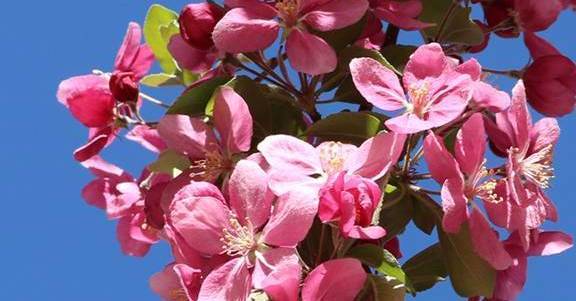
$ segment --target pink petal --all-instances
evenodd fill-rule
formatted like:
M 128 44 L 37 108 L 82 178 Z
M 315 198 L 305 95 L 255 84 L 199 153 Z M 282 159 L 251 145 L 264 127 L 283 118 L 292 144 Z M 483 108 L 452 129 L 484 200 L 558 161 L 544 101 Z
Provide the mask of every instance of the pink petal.
M 384 20 L 405 30 L 417 30 L 432 26 L 435 24 L 431 24 L 422 22 L 417 19 L 422 10 L 422 5 L 421 0 L 398 1 L 376 0 L 373 8 L 375 13 L 379 18 Z
M 351 61 L 350 66 L 351 73 L 355 86 L 365 99 L 379 108 L 388 111 L 393 111 L 401 109 L 405 107 L 406 101 L 404 91 L 396 74 L 392 71 L 375 60 L 370 58 L 356 58 Z
M 125 216 L 118 221 L 117 228 L 117 238 L 120 243 L 121 248 L 123 253 L 130 256 L 142 257 L 147 254 L 152 244 L 133 239 L 130 234 L 131 228 L 134 226 L 131 224 L 132 218 L 131 216 Z
M 478 208 L 473 208 L 469 221 L 470 231 L 472 241 L 475 252 L 489 263 L 495 270 L 505 270 L 513 263 L 511 258 L 500 241 L 497 234 L 490 225 Z
M 482 76 L 482 68 L 478 61 L 476 59 L 472 58 L 465 62 L 461 64 L 460 64 L 454 69 L 456 72 L 469 75 L 472 80 L 475 81 L 480 81 Z
M 314 178 L 308 175 L 294 172 L 288 173 L 281 169 L 273 169 L 267 172 L 270 177 L 270 181 L 269 185 L 271 190 L 277 195 L 281 195 L 294 190 L 305 189 L 309 190 L 318 191 L 325 182 L 325 179 L 321 178 Z
M 305 22 L 313 28 L 322 31 L 329 31 L 343 28 L 353 24 L 360 20 L 363 17 L 367 10 L 369 5 L 368 1 L 364 0 L 356 0 L 352 6 L 348 0 L 332 0 L 315 7 L 303 17 Z
M 215 143 L 216 139 L 211 129 L 203 121 L 198 118 L 194 118 L 184 115 L 165 115 L 160 121 L 157 128 L 160 136 L 165 142 L 169 148 L 183 153 L 193 158 L 200 158 L 204 157 L 205 150 L 208 145 Z
M 309 175 L 322 172 L 320 159 L 317 150 L 311 145 L 303 141 L 292 136 L 284 135 L 274 135 L 266 137 L 258 146 L 258 149 L 266 159 L 272 169 L 282 170 L 286 173 L 302 174 Z
M 168 45 L 168 49 L 180 67 L 195 73 L 202 73 L 210 70 L 216 59 L 216 53 L 210 49 L 206 50 L 198 49 L 191 46 L 178 34 L 173 36 L 172 36 Z
M 457 134 L 455 146 L 455 154 L 461 170 L 467 175 L 471 176 L 477 173 L 483 163 L 486 144 L 486 136 L 484 128 L 483 118 L 481 113 L 474 113 L 464 124 Z
M 561 0 L 551 0 L 544 2 L 537 0 L 516 0 L 514 3 L 514 8 L 518 15 L 517 20 L 519 21 L 520 25 L 524 31 L 535 32 L 544 30 L 551 26 L 557 19 L 560 13 L 564 8 Z
M 74 157 L 77 161 L 82 162 L 87 160 L 97 155 L 107 146 L 115 139 L 117 131 L 110 127 L 105 127 L 103 128 L 97 129 L 91 134 L 88 142 L 84 145 L 74 151 Z
M 270 248 L 260 253 L 260 258 L 256 259 L 252 272 L 252 277 L 253 287 L 256 289 L 261 289 L 264 287 L 266 279 L 267 278 L 276 271 L 284 266 L 299 265 L 299 258 L 294 248 Z
M 455 94 L 449 94 L 441 99 L 440 101 L 432 105 L 429 110 L 427 119 L 429 123 L 433 127 L 438 127 L 446 124 L 456 119 L 463 113 L 467 106 L 467 100 Z
M 119 50 L 115 60 L 115 69 L 121 71 L 130 72 L 134 72 L 137 78 L 143 77 L 151 67 L 154 60 L 153 54 L 147 45 L 140 45 L 141 37 L 142 34 L 140 26 L 134 22 L 130 22 L 123 42 Z
M 560 53 L 554 46 L 544 39 L 535 34 L 528 31 L 524 33 L 524 41 L 526 45 L 529 50 L 532 57 L 535 60 L 541 57 L 547 56 L 560 55 Z
M 87 127 L 105 127 L 114 120 L 113 111 L 115 102 L 109 89 L 107 80 L 100 76 L 94 75 L 73 77 L 64 81 L 59 85 L 58 96 L 60 102 L 66 105 L 75 118 Z
M 530 149 L 530 153 L 535 153 L 550 145 L 556 145 L 560 135 L 560 128 L 556 119 L 552 118 L 543 118 L 536 122 L 530 131 L 530 138 L 531 144 Z
M 307 32 L 294 28 L 287 37 L 286 45 L 286 49 L 289 62 L 296 71 L 305 73 L 313 76 L 328 73 L 334 71 L 337 65 L 337 57 L 333 48 L 321 38 Z
M 424 79 L 427 77 L 439 77 L 445 70 L 448 66 L 448 60 L 439 44 L 435 43 L 431 43 L 419 47 L 411 56 L 404 70 L 405 74 L 404 81 L 404 85 L 408 86 L 416 80 Z
M 270 219 L 262 231 L 262 237 L 263 241 L 270 245 L 284 247 L 295 247 L 298 243 L 304 239 L 310 228 L 318 208 L 318 196 L 316 192 L 304 189 L 292 191 L 281 195 L 276 202 L 274 210 Z
M 370 226 L 366 227 L 358 226 L 354 226 L 346 233 L 348 237 L 357 239 L 368 240 L 374 240 L 382 238 L 386 235 L 386 230 L 380 226 Z
M 476 105 L 482 108 L 485 108 L 493 112 L 500 112 L 505 110 L 509 107 L 511 103 L 510 96 L 505 92 L 498 90 L 491 85 L 487 83 L 483 82 L 476 82 L 474 85 L 473 100 Z
M 106 209 L 107 199 L 104 193 L 109 186 L 109 183 L 103 179 L 96 179 L 88 184 L 83 188 L 81 193 L 82 197 L 89 205 L 94 206 L 100 209 Z
M 283 265 L 273 271 L 263 282 L 263 289 L 272 300 L 281 301 L 298 301 L 298 292 L 300 281 L 302 267 L 297 263 Z
M 150 127 L 146 125 L 136 125 L 126 136 L 127 139 L 141 144 L 145 148 L 153 152 L 158 153 L 166 149 L 166 145 L 160 136 L 157 130 Z
M 432 176 L 438 183 L 443 184 L 448 178 L 461 178 L 460 168 L 457 162 L 454 158 L 448 151 L 444 145 L 443 139 L 432 132 L 430 132 L 426 137 L 424 141 L 424 157 Z
M 435 123 L 430 120 L 425 120 L 420 118 L 414 114 L 410 113 L 405 113 L 395 117 L 386 120 L 385 124 L 387 128 L 396 133 L 401 134 L 412 134 L 427 130 L 435 127 Z
M 305 280 L 302 292 L 302 301 L 345 301 L 354 300 L 362 288 L 367 277 L 365 272 L 359 260 L 348 258 L 327 261 L 317 267 L 309 274 Z
M 235 92 L 232 88 L 223 86 L 217 91 L 214 107 L 214 117 L 215 125 L 220 135 L 224 149 L 232 153 L 246 152 L 250 149 L 252 136 L 252 130 L 253 123 L 248 106 L 242 97 Z
M 57 95 L 59 102 L 68 108 L 69 106 L 68 101 L 73 98 L 83 95 L 92 91 L 97 91 L 98 93 L 111 95 L 109 88 L 108 81 L 104 77 L 97 75 L 84 75 L 70 78 L 65 80 L 60 83 L 58 88 Z
M 276 15 L 275 11 L 265 4 L 259 4 L 255 3 L 248 7 L 234 8 L 227 12 L 225 16 L 217 23 L 214 29 L 213 34 L 214 43 L 218 49 L 226 52 L 235 53 L 251 52 L 268 48 L 277 39 L 279 28 L 279 24 L 273 19 Z
M 377 179 L 381 177 L 389 171 L 397 162 L 404 148 L 404 143 L 406 139 L 405 135 L 398 134 L 390 132 L 386 133 L 383 132 L 374 137 L 367 140 L 363 143 L 355 153 L 346 160 L 346 165 L 348 172 L 356 174 L 366 178 Z
M 497 275 L 496 284 L 493 297 L 497 300 L 515 300 L 522 290 L 526 282 L 527 270 L 527 258 L 518 247 L 512 247 L 508 249 L 510 250 L 515 258 L 514 264 L 504 271 L 498 271 Z
M 273 197 L 273 195 L 268 188 L 268 175 L 254 162 L 246 160 L 240 160 L 237 164 L 228 182 L 229 196 L 230 205 L 241 220 L 248 218 L 255 228 L 258 228 L 266 222 L 270 216 Z
M 223 265 L 214 270 L 207 276 L 202 284 L 197 301 L 231 300 L 229 301 L 246 301 L 249 295 L 251 287 L 251 276 L 243 258 L 236 258 L 227 262 Z
M 464 193 L 464 184 L 462 179 L 456 178 L 450 178 L 445 181 L 441 191 L 442 203 L 443 210 L 445 214 L 442 222 L 444 230 L 449 233 L 457 233 L 460 231 L 460 227 L 468 218 L 467 199 Z
M 514 145 L 522 150 L 527 145 L 529 137 L 529 133 L 532 123 L 526 100 L 526 92 L 523 81 L 519 80 L 513 89 L 512 102 L 509 113 L 509 122 L 511 123 L 514 133 Z
M 573 238 L 569 235 L 565 233 L 561 232 L 543 232 L 538 235 L 537 242 L 530 247 L 528 255 L 533 256 L 546 256 L 555 255 L 563 252 L 573 247 Z
M 104 160 L 99 156 L 95 156 L 80 163 L 82 166 L 89 169 L 91 173 L 100 178 L 108 177 L 109 178 L 120 178 L 128 180 L 133 179 L 132 177 L 119 167 Z

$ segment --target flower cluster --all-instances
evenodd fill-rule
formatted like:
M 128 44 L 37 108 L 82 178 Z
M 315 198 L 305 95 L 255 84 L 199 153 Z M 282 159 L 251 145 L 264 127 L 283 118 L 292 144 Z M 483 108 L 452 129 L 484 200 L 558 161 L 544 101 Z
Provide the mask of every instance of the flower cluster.
M 546 193 L 554 178 L 553 157 L 560 130 L 556 117 L 570 113 L 576 104 L 576 64 L 534 33 L 548 28 L 574 1 L 440 0 L 436 2 L 372 0 L 226 0 L 222 6 L 214 1 L 189 4 L 178 14 L 160 5 L 151 6 L 143 29 L 131 22 L 111 73 L 100 71 L 62 81 L 57 98 L 89 131 L 89 142 L 74 152 L 74 157 L 96 177 L 81 192 L 86 202 L 105 211 L 109 219 L 118 219 L 117 236 L 124 254 L 144 257 L 153 245 L 163 241 L 171 247 L 173 261 L 150 279 L 150 287 L 164 300 L 402 300 L 407 293 L 416 294 L 449 277 L 457 293 L 472 300 L 515 300 L 526 282 L 528 257 L 559 254 L 572 246 L 572 237 L 562 232 L 544 231 L 545 221 L 557 221 L 557 209 Z M 522 70 L 502 71 L 486 69 L 474 58 L 464 60 L 462 55 L 486 49 L 490 33 L 509 38 L 522 34 L 533 61 Z M 101 152 L 127 128 L 126 137 L 158 156 L 146 165 L 138 179 L 103 159 Z M 436 228 L 440 241 L 401 264 L 400 238 L 410 220 L 428 236 Z M 143 93 L 142 85 L 152 88 L 180 86 L 184 91 L 171 105 Z M 486 81 L 491 73 L 518 79 L 511 95 Z M 425 42 L 419 46 L 397 45 L 400 30 L 421 32 Z M 150 121 L 141 114 L 141 107 L 147 102 L 166 110 L 160 120 Z M 351 108 L 323 118 L 321 105 L 336 102 L 348 103 Z M 480 3 L 487 23 L 469 19 L 471 3 Z M 529 106 L 546 116 L 533 123 Z M 466 26 L 470 36 L 449 34 Z M 161 73 L 147 74 L 157 60 Z

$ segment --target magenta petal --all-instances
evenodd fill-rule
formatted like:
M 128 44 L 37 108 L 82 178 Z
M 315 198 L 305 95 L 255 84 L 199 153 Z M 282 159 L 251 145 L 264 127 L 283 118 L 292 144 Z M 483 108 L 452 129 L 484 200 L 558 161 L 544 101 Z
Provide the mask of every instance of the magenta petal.
M 255 289 L 261 289 L 264 287 L 264 283 L 267 277 L 268 277 L 278 269 L 286 265 L 299 265 L 299 258 L 294 248 L 270 248 L 260 253 L 255 261 L 252 271 L 252 284 Z
M 354 300 L 362 288 L 367 277 L 366 273 L 362 267 L 362 265 L 359 260 L 347 258 L 328 261 L 318 266 L 309 274 L 305 280 L 302 292 L 302 301 L 345 301 Z
M 133 225 L 131 224 L 132 218 L 131 216 L 125 216 L 118 221 L 117 228 L 117 238 L 120 243 L 121 248 L 123 253 L 130 256 L 142 257 L 147 254 L 152 244 L 133 239 L 130 234 Z
M 535 153 L 550 145 L 555 145 L 559 139 L 560 133 L 560 128 L 558 123 L 556 119 L 552 118 L 543 118 L 536 122 L 530 131 L 530 139 L 531 143 L 530 148 L 530 153 Z
M 295 173 L 309 175 L 322 172 L 320 159 L 317 150 L 311 145 L 295 137 L 286 135 L 274 135 L 266 137 L 258 146 L 258 149 L 266 159 L 272 169 L 282 170 L 286 173 Z
M 124 72 L 134 72 L 137 79 L 142 78 L 150 69 L 154 60 L 154 56 L 150 48 L 146 45 L 140 45 L 142 32 L 138 23 L 130 22 L 123 42 L 119 50 L 115 60 L 115 69 Z
M 350 67 L 352 78 L 356 87 L 366 100 L 382 110 L 393 111 L 404 108 L 407 102 L 405 98 L 404 91 L 396 74 L 392 71 L 375 60 L 370 58 L 355 58 L 350 62 Z
M 212 301 L 219 300 L 244 301 L 248 298 L 251 286 L 251 276 L 243 258 L 236 258 L 227 262 L 223 265 L 214 270 L 204 279 L 198 297 L 198 301 Z
M 529 50 L 532 57 L 535 60 L 541 57 L 548 56 L 560 55 L 560 53 L 554 46 L 544 39 L 533 33 L 528 31 L 524 33 L 524 41 L 526 45 Z
M 474 81 L 480 81 L 482 76 L 482 68 L 478 61 L 476 59 L 472 58 L 461 64 L 455 67 L 454 71 L 455 71 L 462 74 L 466 74 L 470 76 L 470 78 Z
M 204 50 L 195 48 L 189 45 L 179 34 L 172 36 L 168 45 L 168 48 L 171 54 L 177 62 L 180 67 L 195 73 L 202 73 L 210 70 L 216 59 L 216 54 L 211 50 Z
M 434 127 L 438 127 L 446 124 L 454 120 L 459 117 L 463 113 L 467 106 L 468 102 L 467 100 L 455 94 L 449 94 L 441 99 L 440 101 L 432 105 L 428 113 L 427 121 Z
M 486 144 L 486 136 L 484 128 L 483 118 L 481 113 L 475 113 L 466 121 L 457 135 L 455 146 L 455 154 L 461 170 L 467 175 L 471 176 L 476 174 L 479 170 L 483 163 Z
M 365 178 L 378 179 L 388 172 L 396 163 L 403 150 L 406 137 L 405 135 L 397 134 L 392 132 L 388 133 L 383 132 L 372 138 L 366 140 L 350 158 L 346 162 L 346 169 L 351 173 L 357 174 Z
M 444 214 L 445 212 L 442 222 L 444 230 L 449 233 L 458 233 L 462 224 L 468 219 L 467 210 L 467 199 L 464 193 L 464 184 L 462 179 L 458 178 L 450 178 L 445 181 L 441 191 L 442 203 Z
M 107 80 L 100 76 L 92 75 L 87 75 L 70 78 L 60 83 L 58 93 L 58 97 L 61 103 L 65 104 L 69 109 L 73 116 L 84 125 L 91 128 L 108 126 L 114 120 L 113 111 L 115 102 L 109 89 Z
M 249 150 L 251 145 L 253 121 L 248 107 L 243 98 L 235 92 L 232 88 L 223 86 L 219 90 L 216 94 L 214 106 L 214 115 L 215 125 L 220 135 L 223 147 L 231 153 L 245 152 Z
M 417 30 L 432 26 L 435 24 L 431 24 L 422 22 L 417 19 L 422 10 L 422 5 L 421 0 L 397 1 L 379 0 L 381 1 L 374 1 L 374 12 L 379 18 L 384 20 L 405 30 Z
M 269 276 L 263 280 L 263 289 L 272 300 L 279 301 L 298 301 L 298 292 L 300 281 L 302 267 L 297 263 L 292 263 L 290 264 L 286 264 L 276 268 Z
M 511 103 L 510 96 L 505 92 L 498 90 L 491 85 L 487 83 L 483 82 L 476 82 L 474 85 L 473 100 L 475 104 L 482 108 L 485 108 L 493 112 L 500 112 L 505 110 L 509 107 Z
M 411 56 L 405 68 L 405 76 L 404 83 L 408 85 L 415 80 L 420 79 L 424 79 L 427 77 L 439 77 L 445 70 L 448 66 L 448 60 L 439 44 L 435 43 L 431 43 L 419 47 Z
M 563 252 L 573 247 L 573 238 L 569 235 L 565 233 L 561 232 L 543 232 L 539 234 L 536 243 L 531 246 L 528 254 L 531 256 L 544 256 L 555 255 Z
M 357 239 L 368 240 L 374 240 L 382 238 L 386 235 L 386 230 L 379 226 L 372 226 L 364 227 L 358 226 L 354 226 L 345 234 L 349 237 Z
M 424 131 L 435 127 L 436 125 L 433 121 L 429 120 L 425 120 L 420 118 L 414 114 L 410 113 L 405 113 L 395 117 L 386 120 L 385 124 L 387 128 L 396 133 L 401 134 L 412 134 Z
M 286 193 L 280 196 L 276 202 L 274 210 L 270 219 L 262 231 L 262 237 L 263 241 L 270 245 L 284 247 L 294 247 L 305 238 L 311 226 L 318 209 L 318 196 L 316 191 L 304 189 L 300 189 Z
M 234 53 L 251 52 L 268 48 L 277 38 L 279 30 L 279 25 L 274 19 L 276 12 L 264 4 L 258 4 L 254 3 L 248 7 L 234 8 L 227 12 L 225 16 L 216 24 L 212 35 L 215 44 L 218 49 L 226 52 Z
M 364 0 L 356 0 L 352 6 L 348 0 L 333 0 L 331 1 L 324 1 L 325 3 L 315 7 L 303 17 L 306 23 L 315 29 L 322 31 L 329 31 L 343 28 L 353 24 L 360 20 L 363 17 L 367 10 L 369 5 L 368 1 Z
M 204 157 L 205 148 L 210 144 L 215 143 L 216 139 L 211 128 L 198 118 L 194 118 L 184 115 L 165 115 L 160 121 L 158 125 L 158 132 L 169 148 L 186 154 L 193 158 Z
M 91 75 L 76 76 L 65 80 L 60 83 L 58 89 L 57 93 L 57 97 L 60 103 L 69 108 L 68 100 L 81 96 L 92 91 L 96 91 L 103 94 L 106 93 L 111 96 L 111 92 L 109 90 L 109 85 L 107 80 L 103 77 L 98 75 Z
M 230 205 L 241 220 L 248 218 L 255 228 L 258 228 L 266 222 L 270 216 L 273 195 L 268 188 L 268 175 L 259 167 L 257 163 L 247 160 L 240 160 L 237 164 L 228 182 L 229 196 Z
M 166 148 L 166 145 L 160 136 L 157 130 L 150 127 L 146 125 L 136 125 L 126 136 L 127 139 L 134 141 L 141 144 L 145 148 L 153 152 L 158 153 L 162 151 Z
M 115 139 L 116 135 L 116 131 L 110 127 L 105 127 L 100 129 L 94 129 L 93 133 L 91 133 L 89 140 L 87 143 L 74 151 L 74 157 L 77 161 L 82 162 L 92 158 L 97 155 L 108 145 Z
M 471 237 L 475 252 L 489 263 L 495 270 L 504 270 L 512 264 L 512 259 L 505 249 L 503 245 L 500 241 L 496 233 L 492 228 L 484 216 L 478 208 L 473 208 L 469 221 L 470 231 Z
M 305 32 L 295 28 L 289 33 L 286 44 L 286 49 L 289 62 L 296 71 L 302 72 L 313 76 L 328 73 L 334 71 L 337 65 L 337 57 L 333 48 L 321 38 L 307 32 Z
M 448 178 L 457 178 L 461 177 L 460 168 L 457 162 L 454 158 L 448 151 L 444 145 L 443 139 L 432 132 L 430 132 L 424 140 L 424 157 L 432 176 L 438 183 L 443 184 Z

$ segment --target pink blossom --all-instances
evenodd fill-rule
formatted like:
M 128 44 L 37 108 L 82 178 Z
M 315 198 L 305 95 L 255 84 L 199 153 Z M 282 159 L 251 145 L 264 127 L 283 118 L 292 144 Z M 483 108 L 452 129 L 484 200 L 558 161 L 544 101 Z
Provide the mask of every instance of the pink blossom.
M 158 153 L 166 149 L 166 145 L 158 133 L 157 129 L 151 127 L 147 125 L 136 125 L 126 134 L 126 138 L 140 144 L 145 148 L 153 152 Z
M 293 191 L 279 196 L 274 202 L 274 196 L 268 188 L 268 176 L 255 162 L 243 160 L 236 165 L 228 184 L 228 199 L 226 200 L 217 187 L 205 182 L 195 182 L 182 188 L 170 204 L 169 222 L 189 246 L 202 254 L 211 255 L 225 254 L 229 256 L 229 260 L 208 275 L 201 287 L 198 300 L 244 300 L 248 297 L 251 287 L 266 289 L 266 283 L 276 286 L 282 284 L 267 278 L 274 277 L 274 267 L 289 264 L 297 264 L 298 260 L 294 252 L 296 245 L 306 236 L 317 210 L 318 201 L 314 194 L 306 190 Z M 288 280 L 287 284 L 294 284 Z
M 403 134 L 411 134 L 443 125 L 459 117 L 466 107 L 472 93 L 470 76 L 453 70 L 449 58 L 445 56 L 439 44 L 433 43 L 419 47 L 411 57 L 404 70 L 403 83 L 404 88 L 395 73 L 372 58 L 356 58 L 351 61 L 350 66 L 352 77 L 357 88 L 367 101 L 373 104 L 378 108 L 389 111 L 405 110 L 402 114 L 386 121 L 386 126 L 395 132 Z
M 191 167 L 200 180 L 215 181 L 221 174 L 230 172 L 234 164 L 234 155 L 250 150 L 252 135 L 252 120 L 247 103 L 232 88 L 224 86 L 217 91 L 214 106 L 214 129 L 205 123 L 203 119 L 184 115 L 167 115 L 162 118 L 158 126 L 159 133 L 169 148 L 187 155 L 193 163 Z
M 534 60 L 525 71 L 523 78 L 525 84 L 528 101 L 534 109 L 547 116 L 553 117 L 557 117 L 565 115 L 573 111 L 576 104 L 576 64 L 571 60 L 563 55 L 552 45 L 545 40 L 532 33 L 526 32 L 524 38 L 525 42 Z
M 302 290 L 302 301 L 343 301 L 354 300 L 363 287 L 367 277 L 366 273 L 362 267 L 362 264 L 356 259 L 346 258 L 327 261 L 316 267 L 306 278 Z
M 326 222 L 337 221 L 343 236 L 347 238 L 366 239 L 378 239 L 384 236 L 386 232 L 383 228 L 372 223 L 374 213 L 379 205 L 382 195 L 380 188 L 375 182 L 357 175 L 349 175 L 344 172 L 340 172 L 332 177 L 324 187 L 320 190 L 319 217 L 322 222 Z
M 402 29 L 407 30 L 419 30 L 427 27 L 434 26 L 434 24 L 425 23 L 421 21 L 419 21 L 417 17 L 419 16 L 423 9 L 421 0 L 396 1 L 392 0 L 370 0 L 370 6 L 372 9 L 373 13 L 381 19 Z
M 486 109 L 492 112 L 499 112 L 507 109 L 510 105 L 511 101 L 508 93 L 501 91 L 489 84 L 483 81 L 482 68 L 480 64 L 473 58 L 460 65 L 455 66 L 454 70 L 463 74 L 469 75 L 473 81 L 470 85 L 473 92 L 471 100 L 469 104 L 472 109 Z
M 153 275 L 150 279 L 150 286 L 154 292 L 160 296 L 163 300 L 170 301 L 195 300 L 197 296 L 201 282 L 201 271 L 188 266 L 184 264 L 175 264 L 173 263 L 166 266 L 164 270 Z
M 294 137 L 285 135 L 278 135 L 268 136 L 258 145 L 258 149 L 270 167 L 268 172 L 271 178 L 271 188 L 275 193 L 280 194 L 303 187 L 307 187 L 317 191 L 327 181 L 329 177 L 343 171 L 371 179 L 378 179 L 388 172 L 396 163 L 404 147 L 405 135 L 390 133 L 381 133 L 376 136 L 367 140 L 359 147 L 349 144 L 345 144 L 338 142 L 325 142 L 316 147 Z
M 486 136 L 481 114 L 476 113 L 467 120 L 458 133 L 455 145 L 455 157 L 445 147 L 442 139 L 432 132 L 426 137 L 424 144 L 424 155 L 433 178 L 442 185 L 441 197 L 444 212 L 443 223 L 444 231 L 451 233 L 458 233 L 462 224 L 468 222 L 475 251 L 492 265 L 495 269 L 500 270 L 506 269 L 511 263 L 511 259 L 500 242 L 496 233 L 491 227 L 481 211 L 475 207 L 473 200 L 477 197 L 488 203 L 497 203 L 502 201 L 495 191 L 497 181 L 492 178 L 493 174 L 486 168 L 484 159 Z
M 258 51 L 265 49 L 274 43 L 282 26 L 285 30 L 287 55 L 292 67 L 298 71 L 312 75 L 318 75 L 333 71 L 337 65 L 337 59 L 336 54 L 332 47 L 319 37 L 308 32 L 305 28 L 311 28 L 323 32 L 343 28 L 353 24 L 361 19 L 368 7 L 368 2 L 364 0 L 358 0 L 351 6 L 347 0 L 309 0 L 305 1 L 291 0 L 276 1 L 275 5 L 265 3 L 255 0 L 226 0 L 226 5 L 232 8 L 215 27 L 213 36 L 216 46 L 221 50 L 232 53 L 242 53 Z

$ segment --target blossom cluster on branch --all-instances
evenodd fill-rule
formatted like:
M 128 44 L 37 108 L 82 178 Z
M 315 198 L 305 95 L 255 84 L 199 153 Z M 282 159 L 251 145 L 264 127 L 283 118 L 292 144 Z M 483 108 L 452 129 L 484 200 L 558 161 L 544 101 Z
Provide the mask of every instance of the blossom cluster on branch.
M 406 294 L 416 295 L 448 277 L 456 293 L 471 300 L 515 301 L 526 283 L 528 257 L 558 254 L 572 247 L 572 238 L 563 232 L 544 230 L 545 222 L 558 220 L 557 208 L 545 193 L 554 177 L 553 158 L 560 131 L 556 118 L 571 113 L 576 103 L 576 64 L 536 33 L 551 26 L 562 11 L 574 7 L 574 0 L 429 0 L 230 0 L 188 4 L 178 13 L 159 5 L 151 6 L 143 26 L 131 22 L 111 72 L 98 71 L 62 81 L 56 97 L 88 131 L 88 142 L 74 152 L 74 158 L 96 177 L 81 192 L 86 202 L 105 211 L 108 218 L 117 220 L 117 236 L 124 254 L 144 257 L 153 245 L 163 241 L 171 247 L 173 261 L 150 279 L 150 287 L 164 300 L 403 300 Z M 532 60 L 518 70 L 486 69 L 472 56 L 488 47 L 492 33 L 504 38 L 522 37 Z M 157 159 L 146 164 L 138 178 L 102 158 L 101 152 L 126 131 L 125 137 L 157 155 Z M 436 232 L 439 241 L 400 264 L 402 234 L 411 221 L 425 236 Z M 177 100 L 167 103 L 142 92 L 143 88 L 182 88 Z M 506 76 L 518 81 L 510 94 L 489 83 L 488 76 Z M 421 31 L 422 45 L 400 45 L 397 37 L 404 31 Z M 148 120 L 140 111 L 146 103 L 158 107 L 165 114 L 158 120 Z M 339 102 L 350 108 L 324 117 L 322 106 Z M 472 20 L 469 15 L 474 8 L 484 10 L 484 20 Z M 533 122 L 530 108 L 546 116 Z M 161 72 L 149 74 L 156 62 Z

